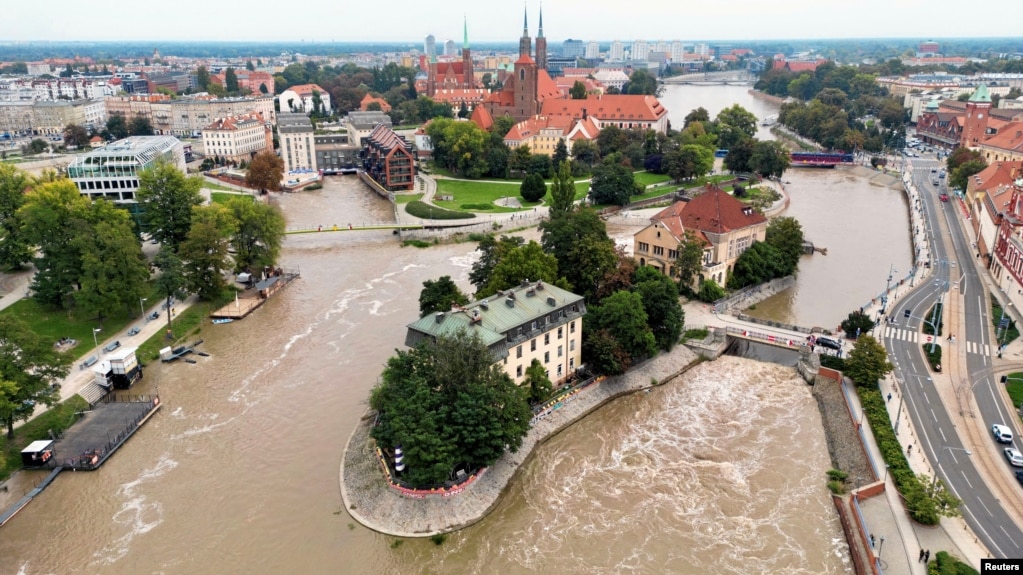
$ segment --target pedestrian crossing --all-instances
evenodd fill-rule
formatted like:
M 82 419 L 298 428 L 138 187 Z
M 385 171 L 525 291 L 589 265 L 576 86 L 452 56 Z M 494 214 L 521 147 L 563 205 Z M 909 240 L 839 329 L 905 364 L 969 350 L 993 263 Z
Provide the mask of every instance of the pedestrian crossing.
M 932 337 L 914 330 L 905 329 L 889 326 L 885 328 L 884 337 L 888 339 L 894 339 L 907 342 L 924 344 L 932 341 Z M 958 341 L 953 344 L 942 338 L 938 338 L 937 343 L 947 348 L 950 345 L 965 345 L 967 353 L 981 355 L 990 356 L 992 352 L 990 344 L 982 344 L 971 341 L 963 342 Z

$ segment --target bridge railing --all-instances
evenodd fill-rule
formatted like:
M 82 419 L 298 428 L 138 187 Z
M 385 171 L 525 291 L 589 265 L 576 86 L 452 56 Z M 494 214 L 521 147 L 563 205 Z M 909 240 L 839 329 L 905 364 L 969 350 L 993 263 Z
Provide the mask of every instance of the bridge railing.
M 774 345 L 796 349 L 806 346 L 806 342 L 802 339 L 795 337 L 774 335 L 745 329 L 728 326 L 725 332 L 731 335 L 748 339 L 757 340 Z

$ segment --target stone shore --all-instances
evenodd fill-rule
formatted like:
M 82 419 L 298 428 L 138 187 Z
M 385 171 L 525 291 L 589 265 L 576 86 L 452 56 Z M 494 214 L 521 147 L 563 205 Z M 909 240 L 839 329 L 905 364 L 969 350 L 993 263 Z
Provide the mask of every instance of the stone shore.
M 422 499 L 407 498 L 388 486 L 376 456 L 374 443 L 368 434 L 374 420 L 374 412 L 368 412 L 353 432 L 343 455 L 340 470 L 340 488 L 344 506 L 353 519 L 372 530 L 397 537 L 423 537 L 459 530 L 480 521 L 495 507 L 520 468 L 546 440 L 615 398 L 670 381 L 699 361 L 695 353 L 681 345 L 641 364 L 625 375 L 608 378 L 576 395 L 573 400 L 535 424 L 529 431 L 517 453 L 506 453 L 466 490 L 450 497 L 435 495 Z

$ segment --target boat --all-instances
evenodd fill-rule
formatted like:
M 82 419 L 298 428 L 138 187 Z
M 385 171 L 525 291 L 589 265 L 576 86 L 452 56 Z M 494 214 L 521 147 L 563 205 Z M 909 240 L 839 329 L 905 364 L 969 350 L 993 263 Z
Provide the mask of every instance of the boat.
M 234 321 L 232 318 L 218 318 L 212 320 L 213 325 L 214 324 L 225 324 Z

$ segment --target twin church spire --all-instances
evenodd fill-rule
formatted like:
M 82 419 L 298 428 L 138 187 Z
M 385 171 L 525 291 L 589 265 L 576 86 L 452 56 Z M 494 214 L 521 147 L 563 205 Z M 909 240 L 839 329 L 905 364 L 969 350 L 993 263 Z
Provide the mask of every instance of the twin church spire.
M 543 32 L 542 9 L 542 4 L 539 13 L 539 21 L 538 34 L 536 38 L 536 54 L 534 59 L 539 69 L 547 69 L 547 60 L 546 39 Z M 519 56 L 532 56 L 532 43 L 528 29 L 528 11 L 524 6 L 523 34 L 519 42 Z

